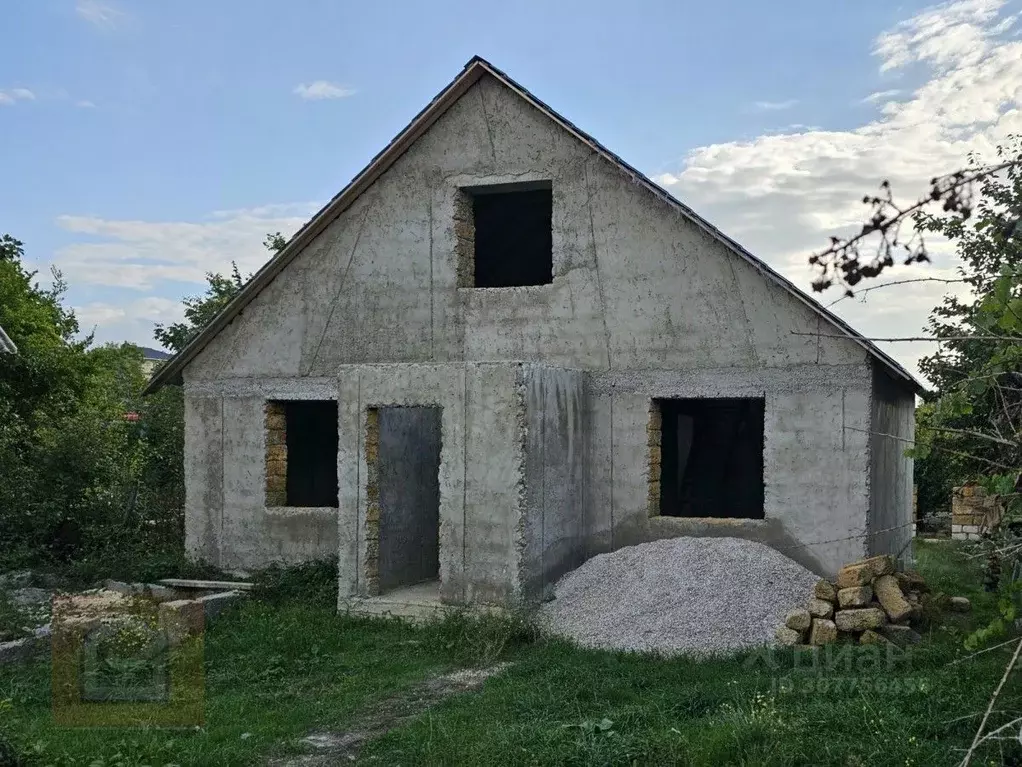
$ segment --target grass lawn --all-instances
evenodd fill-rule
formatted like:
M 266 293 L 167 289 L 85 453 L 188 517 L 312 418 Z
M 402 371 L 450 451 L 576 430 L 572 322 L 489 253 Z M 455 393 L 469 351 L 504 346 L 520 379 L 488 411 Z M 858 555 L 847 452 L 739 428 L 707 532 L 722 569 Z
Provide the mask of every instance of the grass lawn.
M 1014 648 L 1010 644 L 960 663 L 964 635 L 994 616 L 995 597 L 982 591 L 979 565 L 948 544 L 917 544 L 919 567 L 934 589 L 970 596 L 975 610 L 968 616 L 951 615 L 928 631 L 923 645 L 896 655 L 892 665 L 883 651 L 847 646 L 812 665 L 809 656 L 781 650 L 703 662 L 581 650 L 557 641 L 527 641 L 528 633 L 504 622 L 455 619 L 418 629 L 396 622 L 344 619 L 333 614 L 328 580 L 306 601 L 283 599 L 289 589 L 278 589 L 275 599 L 250 601 L 212 626 L 206 637 L 206 724 L 198 730 L 59 728 L 50 717 L 49 662 L 0 667 L 0 729 L 42 765 L 249 765 L 294 750 L 290 743 L 313 729 L 342 730 L 375 701 L 394 696 L 441 672 L 508 659 L 512 665 L 477 692 L 454 695 L 364 746 L 359 762 L 395 765 L 953 765 L 960 759 Z M 989 724 L 996 726 L 1022 714 L 1022 681 L 1013 677 L 1006 683 Z M 1022 764 L 1022 746 L 1010 739 L 990 744 L 972 764 Z

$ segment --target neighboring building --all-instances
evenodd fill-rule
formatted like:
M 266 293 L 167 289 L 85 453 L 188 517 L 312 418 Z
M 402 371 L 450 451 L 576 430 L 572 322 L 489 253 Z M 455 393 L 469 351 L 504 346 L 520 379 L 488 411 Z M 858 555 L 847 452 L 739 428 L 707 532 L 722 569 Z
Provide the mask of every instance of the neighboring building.
M 16 346 L 0 325 L 0 353 L 5 353 L 16 354 L 18 350 Z
M 148 389 L 183 382 L 185 394 L 186 535 L 188 552 L 229 569 L 339 555 L 340 596 L 402 595 L 413 583 L 446 603 L 510 603 L 540 599 L 559 576 L 595 554 L 653 538 L 686 535 L 742 536 L 766 542 L 825 574 L 866 553 L 904 552 L 911 533 L 912 461 L 903 454 L 913 437 L 915 381 L 904 369 L 822 306 L 485 61 L 477 58 L 267 265 L 196 339 L 157 373 Z
M 140 347 L 143 354 L 143 371 L 147 378 L 151 377 L 158 364 L 171 358 L 173 356 L 166 352 L 148 347 Z

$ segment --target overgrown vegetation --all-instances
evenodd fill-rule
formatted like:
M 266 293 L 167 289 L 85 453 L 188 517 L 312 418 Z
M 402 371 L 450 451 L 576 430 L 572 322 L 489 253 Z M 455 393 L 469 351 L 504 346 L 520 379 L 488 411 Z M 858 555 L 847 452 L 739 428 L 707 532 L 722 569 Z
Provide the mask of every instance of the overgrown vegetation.
M 140 394 L 145 383 L 141 350 L 132 344 L 96 345 L 91 335 L 82 336 L 74 312 L 64 304 L 66 286 L 58 271 L 52 273 L 52 287 L 41 287 L 37 273 L 26 268 L 23 244 L 9 235 L 0 236 L 0 324 L 18 347 L 18 354 L 0 354 L 0 542 L 0 572 L 31 567 L 59 572 L 68 584 L 87 583 L 106 577 L 147 581 L 172 575 L 199 577 L 215 574 L 215 568 L 186 561 L 183 552 L 183 399 L 180 387 L 166 387 L 144 399 Z M 185 321 L 155 330 L 156 340 L 177 352 L 235 296 L 244 282 L 235 265 L 230 276 L 209 272 L 205 294 L 185 299 Z M 280 233 L 266 237 L 266 247 L 276 253 L 285 245 Z
M 6 735 L 28 755 L 30 765 L 257 764 L 270 756 L 299 752 L 295 741 L 311 731 L 345 732 L 380 700 L 401 700 L 403 716 L 390 733 L 366 745 L 360 759 L 377 764 L 596 765 L 953 765 L 961 757 L 1012 647 L 1000 647 L 973 657 L 963 646 L 964 637 L 995 615 L 996 597 L 981 590 L 982 566 L 950 544 L 919 544 L 919 567 L 934 589 L 972 598 L 972 615 L 949 614 L 928 630 L 923 644 L 888 657 L 876 649 L 847 645 L 816 659 L 782 650 L 709 661 L 580 650 L 562 642 L 538 640 L 516 620 L 459 616 L 418 628 L 395 621 L 354 619 L 335 614 L 332 600 L 303 600 L 302 582 L 316 594 L 326 566 L 276 571 L 261 595 L 219 620 L 206 634 L 207 723 L 199 730 L 59 728 L 51 725 L 47 662 L 0 668 L 0 701 L 7 700 Z M 458 694 L 427 710 L 418 709 L 416 690 L 426 680 L 454 669 L 512 663 L 478 692 Z M 976 764 L 1015 764 L 1022 754 L 1015 739 L 985 743 Z M 1009 685 L 997 705 L 1004 713 L 1022 709 L 1022 690 Z

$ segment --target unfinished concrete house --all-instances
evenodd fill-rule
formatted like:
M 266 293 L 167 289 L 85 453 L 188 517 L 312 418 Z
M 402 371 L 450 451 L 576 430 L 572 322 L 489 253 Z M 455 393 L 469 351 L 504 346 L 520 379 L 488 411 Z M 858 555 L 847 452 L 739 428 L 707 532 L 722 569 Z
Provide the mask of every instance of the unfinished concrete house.
M 561 575 L 601 552 L 651 539 L 675 536 L 741 536 L 765 542 L 823 574 L 863 554 L 904 553 L 911 529 L 912 463 L 903 453 L 912 436 L 915 381 L 902 367 L 762 262 L 484 60 L 476 58 L 260 271 L 212 324 L 157 373 L 149 388 L 183 383 L 186 409 L 186 535 L 189 554 L 230 569 L 338 556 L 341 604 L 378 600 L 505 605 L 542 599 Z

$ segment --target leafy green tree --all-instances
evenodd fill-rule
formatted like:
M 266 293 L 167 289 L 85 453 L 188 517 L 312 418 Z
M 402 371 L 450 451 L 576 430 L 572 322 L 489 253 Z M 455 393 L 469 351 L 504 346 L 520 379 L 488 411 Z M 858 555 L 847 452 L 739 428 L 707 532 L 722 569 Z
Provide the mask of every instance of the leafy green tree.
M 230 274 L 226 275 L 212 272 L 206 274 L 207 288 L 203 295 L 186 297 L 183 301 L 185 306 L 184 321 L 166 326 L 157 323 L 154 333 L 157 342 L 174 352 L 179 352 L 205 327 L 214 319 L 241 290 L 248 278 L 243 279 L 236 263 L 232 261 Z M 280 232 L 267 234 L 263 244 L 273 256 L 279 254 L 288 243 Z
M 960 262 L 958 270 L 962 283 L 971 290 L 966 298 L 951 293 L 930 313 L 928 332 L 941 342 L 936 352 L 920 361 L 920 368 L 933 384 L 933 392 L 927 396 L 928 409 L 919 421 L 922 448 L 937 448 L 955 467 L 953 479 L 961 480 L 984 474 L 1012 472 L 1022 467 L 1022 223 L 1022 167 L 1012 164 L 1001 173 L 984 178 L 981 197 L 971 218 L 920 215 L 915 226 L 925 234 L 938 234 L 955 243 Z

